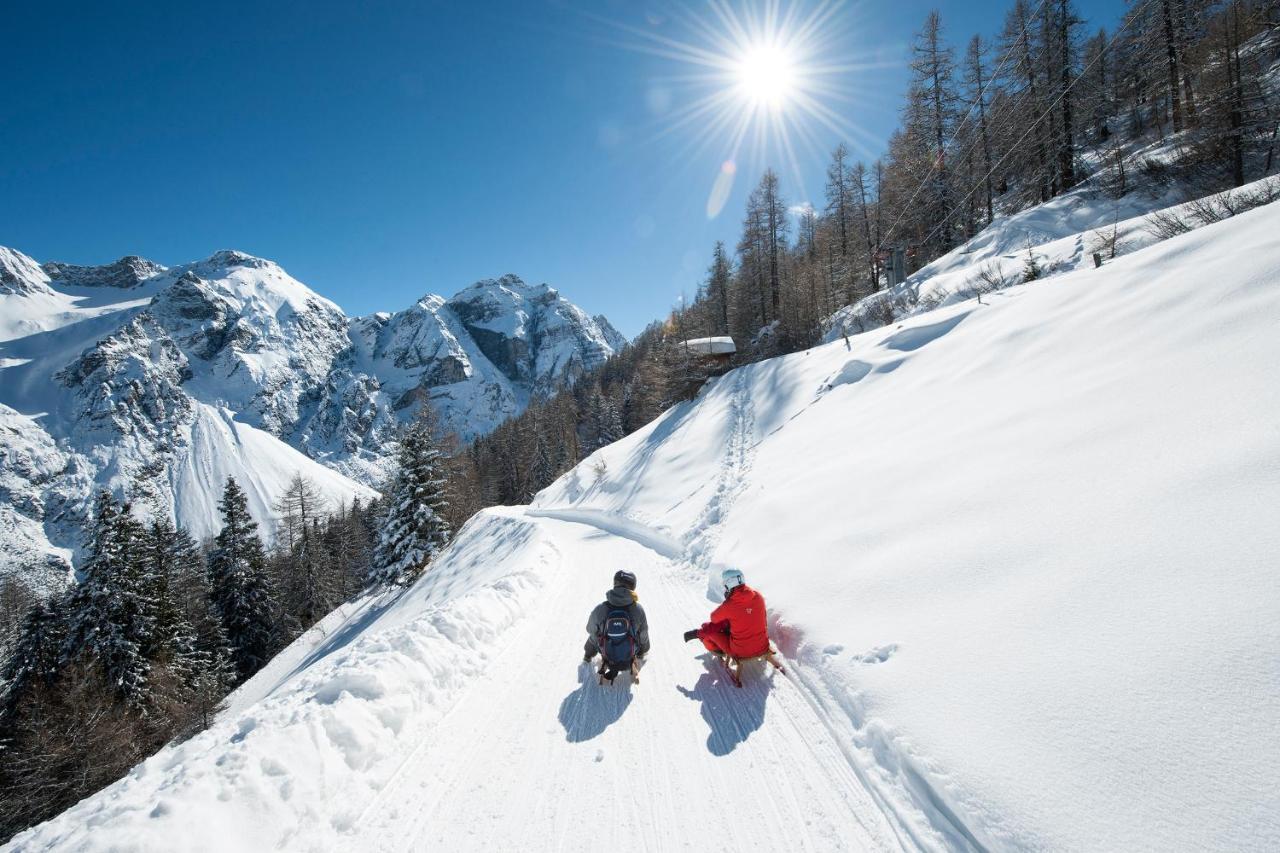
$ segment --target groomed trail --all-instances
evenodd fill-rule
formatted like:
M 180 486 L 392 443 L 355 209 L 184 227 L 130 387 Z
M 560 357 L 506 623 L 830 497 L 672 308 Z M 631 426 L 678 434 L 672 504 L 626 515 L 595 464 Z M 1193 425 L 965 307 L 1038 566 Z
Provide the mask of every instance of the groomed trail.
M 416 747 L 350 832 L 354 848 L 374 850 L 439 849 L 507 849 L 519 842 L 540 850 L 585 850 L 608 840 L 634 850 L 721 849 L 854 850 L 914 849 L 919 846 L 879 805 L 797 684 L 777 673 L 751 669 L 740 690 L 696 644 L 681 644 L 682 631 L 703 621 L 711 605 L 683 568 L 631 535 L 545 516 L 532 519 L 549 533 L 562 560 L 558 581 L 545 587 L 479 681 L 471 686 L 424 742 Z M 593 669 L 578 663 L 588 611 L 601 599 L 616 569 L 636 572 L 654 646 L 637 686 L 622 675 L 614 686 L 599 685 Z

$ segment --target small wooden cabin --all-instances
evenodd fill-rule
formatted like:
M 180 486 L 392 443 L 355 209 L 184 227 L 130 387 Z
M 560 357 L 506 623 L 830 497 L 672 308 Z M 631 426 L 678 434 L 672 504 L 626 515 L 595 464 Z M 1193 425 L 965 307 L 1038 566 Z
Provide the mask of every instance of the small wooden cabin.
M 736 352 L 736 346 L 732 338 L 728 336 L 718 336 L 693 339 L 682 342 L 679 346 L 693 356 L 697 356 L 715 364 L 728 364 Z

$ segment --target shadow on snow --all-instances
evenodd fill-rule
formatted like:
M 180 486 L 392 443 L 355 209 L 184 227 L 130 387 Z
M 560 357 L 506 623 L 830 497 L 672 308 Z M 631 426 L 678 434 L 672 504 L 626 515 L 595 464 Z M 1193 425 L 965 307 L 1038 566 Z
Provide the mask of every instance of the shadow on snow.
M 581 664 L 578 669 L 579 687 L 565 697 L 560 706 L 558 718 L 566 733 L 566 739 L 572 743 L 587 741 L 600 735 L 623 715 L 632 700 L 630 676 L 621 674 L 613 685 L 600 685 L 594 668 L 589 664 Z
M 765 705 L 770 687 L 769 680 L 750 670 L 742 688 L 736 688 L 719 663 L 713 663 L 707 654 L 703 662 L 712 669 L 703 673 L 691 690 L 681 686 L 676 687 L 687 698 L 701 703 L 700 713 L 710 728 L 706 746 L 715 757 L 728 755 L 764 724 Z

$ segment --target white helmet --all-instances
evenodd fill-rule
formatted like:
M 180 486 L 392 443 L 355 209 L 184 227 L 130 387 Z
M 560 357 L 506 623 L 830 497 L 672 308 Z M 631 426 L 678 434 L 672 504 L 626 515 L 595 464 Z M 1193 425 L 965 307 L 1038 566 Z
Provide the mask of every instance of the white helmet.
M 727 597 L 732 589 L 745 584 L 745 579 L 742 572 L 736 569 L 727 569 L 722 572 L 722 581 L 724 588 L 724 592 Z

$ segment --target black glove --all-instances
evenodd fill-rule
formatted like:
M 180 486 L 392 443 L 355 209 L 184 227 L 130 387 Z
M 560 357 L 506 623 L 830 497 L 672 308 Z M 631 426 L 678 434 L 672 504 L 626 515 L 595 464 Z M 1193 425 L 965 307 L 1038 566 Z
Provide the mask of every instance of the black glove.
M 683 636 L 685 643 L 698 637 L 698 629 L 691 629 L 693 630 L 686 631 Z

